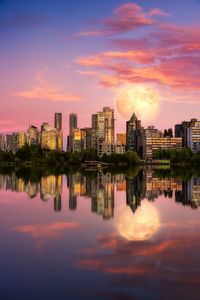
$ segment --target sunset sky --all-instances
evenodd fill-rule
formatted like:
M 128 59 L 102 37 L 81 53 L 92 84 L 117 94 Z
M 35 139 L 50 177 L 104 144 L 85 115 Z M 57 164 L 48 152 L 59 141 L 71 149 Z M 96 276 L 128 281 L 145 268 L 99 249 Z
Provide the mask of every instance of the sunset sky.
M 105 106 L 115 107 L 116 132 L 125 132 L 125 120 L 121 119 L 116 110 L 116 98 L 121 89 L 127 84 L 149 84 L 157 93 L 161 102 L 159 111 L 155 119 L 150 122 L 144 122 L 143 126 L 153 125 L 161 129 L 172 127 L 183 120 L 189 120 L 193 117 L 199 118 L 200 82 L 200 0 L 175 0 L 171 1 L 145 0 L 132 1 L 114 0 L 59 0 L 55 1 L 45 0 L 0 0 L 0 68 L 1 72 L 0 89 L 1 108 L 0 113 L 0 132 L 26 131 L 30 124 L 40 127 L 41 123 L 46 121 L 53 125 L 54 113 L 60 111 L 63 115 L 63 126 L 65 138 L 68 133 L 68 115 L 73 112 L 78 114 L 78 127 L 91 126 L 91 114 L 101 110 Z

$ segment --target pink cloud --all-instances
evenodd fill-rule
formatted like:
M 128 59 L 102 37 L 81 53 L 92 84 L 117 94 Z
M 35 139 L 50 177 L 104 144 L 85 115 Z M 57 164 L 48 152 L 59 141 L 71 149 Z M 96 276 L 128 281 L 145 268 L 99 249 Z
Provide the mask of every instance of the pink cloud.
M 112 90 L 118 88 L 122 85 L 132 83 L 147 83 L 152 85 L 161 91 L 161 100 L 177 103 L 199 103 L 200 87 L 200 43 L 199 39 L 200 33 L 200 26 L 177 26 L 172 24 L 160 23 L 156 23 L 149 34 L 136 39 L 132 38 L 113 39 L 109 41 L 110 48 L 115 47 L 115 51 L 111 50 L 82 57 L 77 57 L 75 62 L 83 66 L 90 68 L 89 72 L 98 70 L 99 76 L 97 87 L 101 87 Z M 137 13 L 141 18 L 142 8 L 134 4 L 126 4 L 116 10 L 115 15 L 120 16 L 124 16 L 125 21 L 133 15 Z M 162 15 L 166 13 L 157 8 L 149 12 L 148 15 Z M 116 20 L 112 18 L 106 23 L 108 30 Z M 125 22 L 124 29 L 128 30 L 130 24 Z M 146 17 L 148 24 L 147 12 L 142 19 Z M 129 5 L 132 7 L 128 12 Z
M 75 229 L 79 229 L 79 230 L 84 228 L 82 224 L 81 223 L 73 222 L 57 222 L 55 223 L 41 224 L 27 225 L 17 226 L 11 229 L 14 231 L 23 233 L 28 234 L 33 238 L 36 239 L 36 250 L 40 251 L 41 249 L 41 245 L 45 243 L 48 240 L 61 238 L 64 235 L 66 231 L 74 230 Z
M 149 12 L 144 12 L 142 7 L 134 3 L 127 3 L 123 5 L 114 10 L 113 15 L 114 13 L 114 16 L 109 18 L 104 18 L 102 21 L 103 25 L 103 29 L 98 31 L 90 32 L 82 32 L 77 35 L 86 36 L 105 36 L 119 34 L 129 31 L 136 30 L 145 26 L 154 25 L 152 24 L 156 24 L 159 22 L 157 20 L 152 18 L 152 16 L 159 15 L 165 16 L 169 16 L 170 15 L 157 8 L 154 9 Z
M 42 99 L 54 101 L 78 101 L 83 99 L 83 95 L 77 95 L 63 92 L 59 89 L 47 83 L 42 77 L 46 71 L 48 69 L 46 68 L 36 74 L 37 82 L 38 80 L 38 85 L 32 86 L 31 90 L 16 92 L 12 93 L 13 96 L 24 98 L 38 99 Z

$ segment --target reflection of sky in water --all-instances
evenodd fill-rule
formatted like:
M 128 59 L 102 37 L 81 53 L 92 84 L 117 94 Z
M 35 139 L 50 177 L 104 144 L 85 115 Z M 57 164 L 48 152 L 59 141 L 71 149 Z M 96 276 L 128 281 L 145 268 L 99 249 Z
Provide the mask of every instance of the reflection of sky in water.
M 62 176 L 44 178 L 36 184 L 25 183 L 14 176 L 10 177 L 0 177 L 0 236 L 1 240 L 0 249 L 0 272 L 1 276 L 0 299 L 104 299 L 129 299 L 133 295 L 143 299 L 182 298 L 198 299 L 200 282 L 200 230 L 199 209 L 191 209 L 200 205 L 198 190 L 199 179 L 193 179 L 188 183 L 182 183 L 180 179 L 174 180 L 154 178 L 149 172 L 141 177 L 125 179 L 123 175 L 98 176 L 91 180 L 80 175 Z M 158 212 L 160 224 L 151 238 L 133 241 L 129 241 L 120 236 L 115 225 L 118 212 L 126 204 L 134 219 L 142 206 L 153 207 L 151 213 L 155 217 L 152 211 Z

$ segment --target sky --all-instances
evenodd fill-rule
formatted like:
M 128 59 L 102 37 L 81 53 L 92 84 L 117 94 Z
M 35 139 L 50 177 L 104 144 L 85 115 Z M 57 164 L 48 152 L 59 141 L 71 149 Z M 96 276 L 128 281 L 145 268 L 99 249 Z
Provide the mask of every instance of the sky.
M 7 133 L 17 131 L 26 131 L 30 124 L 40 127 L 43 122 L 49 122 L 53 127 L 54 121 L 54 112 L 61 112 L 63 116 L 63 125 L 65 140 L 68 133 L 69 113 L 78 113 L 78 127 L 91 126 L 91 114 L 102 110 L 103 106 L 109 106 L 115 109 L 115 120 L 116 132 L 125 132 L 125 120 L 121 118 L 116 109 L 116 99 L 121 90 L 128 85 L 142 84 L 147 85 L 155 90 L 160 100 L 159 112 L 152 121 L 143 120 L 143 126 L 154 125 L 161 130 L 171 127 L 184 120 L 189 120 L 193 117 L 199 118 L 200 88 L 200 0 L 175 0 L 171 1 L 145 0 L 132 1 L 116 0 L 59 0 L 55 1 L 45 0 L 0 0 L 0 133 Z

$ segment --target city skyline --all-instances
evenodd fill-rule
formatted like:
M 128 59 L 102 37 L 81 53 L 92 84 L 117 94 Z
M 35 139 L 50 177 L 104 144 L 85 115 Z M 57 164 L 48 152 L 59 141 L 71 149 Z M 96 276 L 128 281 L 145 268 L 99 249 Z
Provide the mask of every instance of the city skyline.
M 26 144 L 30 145 L 34 144 L 44 149 L 65 151 L 74 153 L 95 148 L 97 153 L 98 157 L 102 157 L 104 153 L 108 155 L 112 153 L 124 154 L 126 151 L 131 150 L 136 151 L 140 158 L 148 159 L 152 159 L 157 150 L 163 149 L 170 150 L 174 149 L 179 151 L 184 147 L 189 147 L 193 153 L 200 151 L 200 121 L 194 118 L 189 121 L 183 121 L 179 124 L 174 124 L 173 128 L 165 128 L 164 132 L 151 125 L 146 128 L 143 127 L 141 122 L 134 113 L 126 124 L 126 133 L 115 133 L 115 110 L 107 106 L 103 110 L 91 115 L 91 122 L 90 127 L 78 128 L 78 116 L 74 113 L 69 114 L 69 131 L 67 137 L 63 139 L 62 120 L 62 113 L 54 113 L 54 127 L 51 127 L 48 122 L 43 122 L 41 126 L 41 131 L 33 125 L 29 125 L 27 132 L 14 132 L 5 135 L 0 132 L 0 151 L 11 151 L 15 153 Z M 67 144 L 62 142 L 66 140 Z
M 125 84 L 147 84 L 153 88 L 159 96 L 160 104 L 159 112 L 151 122 L 141 120 L 145 127 L 152 124 L 161 129 L 173 127 L 173 124 L 193 118 L 198 118 L 199 102 L 199 65 L 198 60 L 200 47 L 198 39 L 199 33 L 199 24 L 200 2 L 196 0 L 173 1 L 173 5 L 169 3 L 161 3 L 157 0 L 149 3 L 143 0 L 137 1 L 112 0 L 108 2 L 103 1 L 96 3 L 90 0 L 73 2 L 60 0 L 59 3 L 43 1 L 28 1 L 20 0 L 17 5 L 12 1 L 0 1 L 0 16 L 2 21 L 1 38 L 2 76 L 0 86 L 1 92 L 0 131 L 8 134 L 12 131 L 26 130 L 27 125 L 24 115 L 29 119 L 34 115 L 34 125 L 38 127 L 45 118 L 48 123 L 53 124 L 53 113 L 59 111 L 64 115 L 75 111 L 79 116 L 79 120 L 83 127 L 88 127 L 90 123 L 86 116 L 106 105 L 115 108 L 117 123 L 116 132 L 125 132 L 125 123 L 116 108 L 117 96 Z M 64 137 L 69 130 L 68 122 L 63 122 Z

